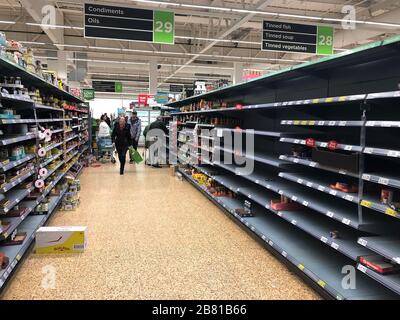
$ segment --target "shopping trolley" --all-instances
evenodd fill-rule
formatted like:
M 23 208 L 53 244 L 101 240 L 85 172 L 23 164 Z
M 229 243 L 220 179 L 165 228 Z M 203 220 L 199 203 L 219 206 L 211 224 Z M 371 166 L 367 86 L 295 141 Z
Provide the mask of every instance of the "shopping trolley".
M 105 161 L 109 160 L 113 163 L 116 163 L 116 159 L 114 155 L 115 151 L 115 148 L 112 142 L 111 138 L 107 138 L 103 137 L 102 138 L 98 138 L 98 143 L 97 141 L 98 147 L 97 160 L 102 160 L 102 162 L 107 162 Z

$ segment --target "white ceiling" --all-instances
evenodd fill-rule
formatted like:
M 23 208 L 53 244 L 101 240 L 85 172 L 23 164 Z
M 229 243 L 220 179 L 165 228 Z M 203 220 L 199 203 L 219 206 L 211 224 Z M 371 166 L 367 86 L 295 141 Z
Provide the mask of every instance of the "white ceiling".
M 34 0 L 0 0 L 0 21 L 16 21 L 16 24 L 0 24 L 0 30 L 6 31 L 7 38 L 26 42 L 35 49 L 35 55 L 39 57 L 54 56 L 59 49 L 68 52 L 70 70 L 87 64 L 86 84 L 90 85 L 92 79 L 124 80 L 126 91 L 131 92 L 146 91 L 148 87 L 148 75 L 149 63 L 157 63 L 160 67 L 158 74 L 158 83 L 161 89 L 166 87 L 166 82 L 179 83 L 191 83 L 195 79 L 227 78 L 232 79 L 234 62 L 243 62 L 245 69 L 266 72 L 297 64 L 317 57 L 310 55 L 260 51 L 262 23 L 263 19 L 323 25 L 335 26 L 335 41 L 334 46 L 337 52 L 400 33 L 400 25 L 386 25 L 381 23 L 400 24 L 400 0 L 313 0 L 309 1 L 297 0 L 181 0 L 157 1 L 157 5 L 148 0 L 133 1 L 129 0 L 93 1 L 87 2 L 148 9 L 160 8 L 175 12 L 175 45 L 164 45 L 127 41 L 93 39 L 83 38 L 83 1 L 75 0 L 56 1 Z M 59 17 L 58 24 L 69 27 L 53 30 L 43 30 L 40 25 L 28 25 L 40 21 L 40 8 L 46 4 L 55 4 Z M 341 12 L 344 5 L 353 5 L 356 10 L 356 20 L 369 22 L 356 24 L 356 30 L 343 30 L 340 21 L 322 20 L 328 18 L 341 19 L 345 15 Z M 83 61 L 74 60 L 77 53 L 83 53 Z M 265 15 L 265 12 L 286 15 L 290 16 Z M 181 7 L 172 4 L 187 4 Z M 160 4 L 165 1 L 171 5 Z M 237 10 L 228 12 L 228 8 Z

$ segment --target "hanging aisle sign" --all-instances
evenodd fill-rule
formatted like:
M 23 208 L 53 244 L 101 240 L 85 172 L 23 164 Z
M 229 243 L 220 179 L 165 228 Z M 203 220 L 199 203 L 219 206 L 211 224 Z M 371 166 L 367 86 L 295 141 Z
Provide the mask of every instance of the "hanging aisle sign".
M 174 12 L 155 11 L 143 9 L 127 8 L 103 5 L 85 4 L 84 11 L 84 23 L 85 37 L 121 40 L 129 40 L 150 42 L 168 44 L 174 44 Z
M 329 55 L 333 54 L 333 47 L 334 31 L 332 27 L 297 24 L 291 23 L 271 21 L 263 21 L 263 27 L 262 50 L 269 51 L 291 52 L 317 54 L 322 55 Z

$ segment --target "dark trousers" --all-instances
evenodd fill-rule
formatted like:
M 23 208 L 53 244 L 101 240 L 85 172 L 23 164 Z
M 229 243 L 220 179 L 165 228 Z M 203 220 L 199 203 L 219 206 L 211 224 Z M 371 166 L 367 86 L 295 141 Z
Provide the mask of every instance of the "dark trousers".
M 126 153 L 128 149 L 127 147 L 119 147 L 121 148 L 117 148 L 118 157 L 120 164 L 120 172 L 123 173 L 124 171 L 125 164 L 126 160 Z

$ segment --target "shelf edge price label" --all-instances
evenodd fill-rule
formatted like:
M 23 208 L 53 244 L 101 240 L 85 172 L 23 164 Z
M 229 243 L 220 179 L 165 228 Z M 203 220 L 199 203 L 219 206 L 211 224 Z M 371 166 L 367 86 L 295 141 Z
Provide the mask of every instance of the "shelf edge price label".
M 170 44 L 174 44 L 174 12 L 158 11 L 154 11 L 153 16 L 153 42 L 155 43 Z

